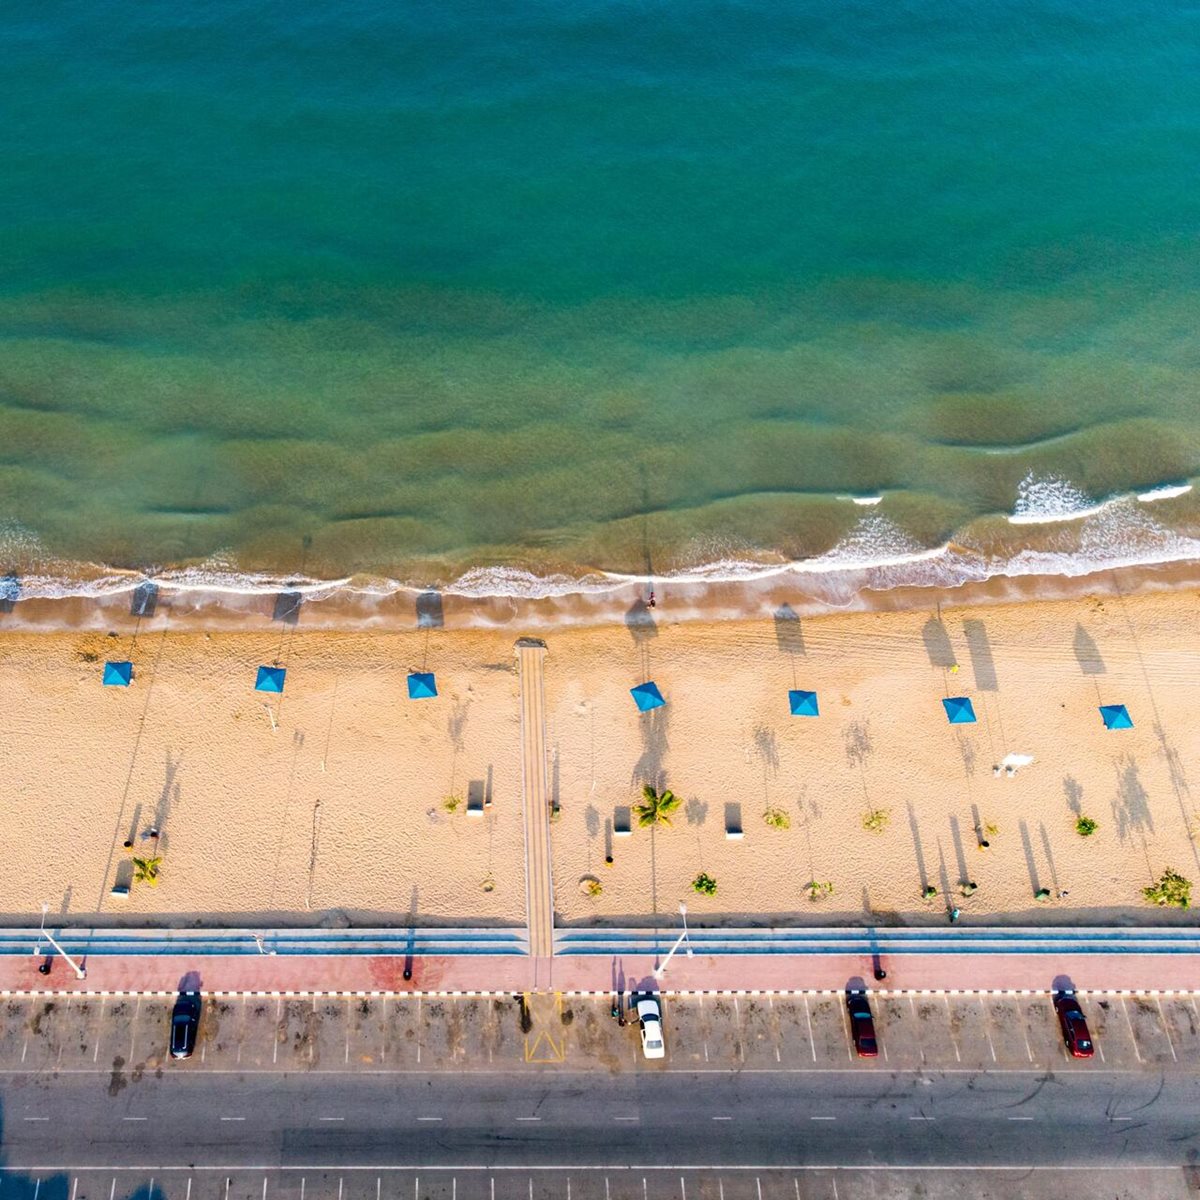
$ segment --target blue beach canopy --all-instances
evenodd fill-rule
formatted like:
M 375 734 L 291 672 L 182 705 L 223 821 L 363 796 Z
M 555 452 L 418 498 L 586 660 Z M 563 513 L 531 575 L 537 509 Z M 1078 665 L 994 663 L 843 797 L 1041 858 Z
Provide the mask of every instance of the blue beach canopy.
M 409 674 L 407 678 L 408 694 L 410 699 L 433 698 L 437 696 L 436 682 L 434 673 L 420 673 L 414 672 Z
M 942 700 L 949 722 L 953 724 L 966 723 L 975 723 L 977 719 L 971 701 L 968 697 L 955 697 Z
M 666 703 L 657 685 L 652 680 L 631 689 L 631 694 L 640 712 L 645 712 L 662 706 Z
M 132 662 L 106 662 L 103 669 L 102 681 L 104 685 L 125 687 L 130 685 L 133 672 Z
M 255 689 L 260 691 L 278 693 L 283 693 L 286 670 L 282 668 L 260 666 L 258 669 Z
M 1125 705 L 1106 705 L 1099 708 L 1106 729 L 1114 729 L 1133 728 L 1133 723 Z
M 788 694 L 791 714 L 797 716 L 817 717 L 819 715 L 817 695 L 814 691 L 796 690 L 789 690 Z

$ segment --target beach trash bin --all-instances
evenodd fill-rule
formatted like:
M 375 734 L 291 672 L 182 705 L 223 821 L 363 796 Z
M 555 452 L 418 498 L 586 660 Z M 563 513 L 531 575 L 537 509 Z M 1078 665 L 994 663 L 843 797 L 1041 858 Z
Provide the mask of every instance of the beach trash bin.
M 662 706 L 666 703 L 657 685 L 652 681 L 648 681 L 631 689 L 631 694 L 640 713 Z
M 103 685 L 125 687 L 130 685 L 133 673 L 133 666 L 131 662 L 106 662 L 103 669 L 102 680 Z
M 946 698 L 942 701 L 948 720 L 952 724 L 975 723 L 977 719 L 971 700 L 967 697 Z
M 790 712 L 794 716 L 818 717 L 819 713 L 817 692 L 793 689 L 788 692 Z
M 408 674 L 407 681 L 408 695 L 410 699 L 435 698 L 437 694 L 436 682 L 434 673 L 415 672 Z
M 255 690 L 273 693 L 282 693 L 287 669 L 275 667 L 261 666 L 258 669 Z
M 1099 706 L 1099 709 L 1105 728 L 1110 730 L 1132 728 L 1133 723 L 1125 704 Z

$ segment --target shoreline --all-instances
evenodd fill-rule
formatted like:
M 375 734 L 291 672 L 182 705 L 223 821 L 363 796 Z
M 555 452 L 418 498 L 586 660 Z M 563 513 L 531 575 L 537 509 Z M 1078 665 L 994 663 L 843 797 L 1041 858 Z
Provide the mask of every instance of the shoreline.
M 734 622 L 761 619 L 781 621 L 854 613 L 897 613 L 944 607 L 970 607 L 1200 589 L 1200 558 L 1172 562 L 1107 568 L 1080 575 L 999 575 L 947 585 L 881 580 L 878 569 L 842 573 L 832 596 L 825 578 L 781 571 L 760 579 L 690 580 L 651 577 L 611 584 L 602 591 L 571 591 L 545 596 L 475 595 L 446 590 L 399 587 L 382 595 L 354 589 L 349 583 L 276 580 L 254 592 L 152 581 L 132 575 L 126 586 L 94 596 L 0 598 L 0 632 L 49 633 L 103 629 L 134 633 L 160 630 L 250 632 L 266 626 L 299 625 L 315 631 L 396 633 L 414 629 L 550 631 L 624 625 L 631 629 L 669 623 Z M 656 601 L 653 610 L 645 602 L 652 590 Z

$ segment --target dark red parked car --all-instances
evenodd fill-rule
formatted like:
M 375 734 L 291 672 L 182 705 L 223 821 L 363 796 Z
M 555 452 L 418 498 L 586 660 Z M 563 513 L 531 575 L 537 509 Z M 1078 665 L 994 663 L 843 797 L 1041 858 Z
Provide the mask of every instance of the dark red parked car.
M 1078 1058 L 1091 1058 L 1094 1053 L 1094 1044 L 1083 1012 L 1073 991 L 1057 992 L 1054 998 L 1054 1006 L 1059 1018 L 1066 1047 L 1072 1056 Z
M 851 988 L 847 991 L 846 1002 L 850 1020 L 851 1032 L 856 1052 L 860 1058 L 870 1058 L 878 1056 L 878 1048 L 872 1012 L 866 992 Z

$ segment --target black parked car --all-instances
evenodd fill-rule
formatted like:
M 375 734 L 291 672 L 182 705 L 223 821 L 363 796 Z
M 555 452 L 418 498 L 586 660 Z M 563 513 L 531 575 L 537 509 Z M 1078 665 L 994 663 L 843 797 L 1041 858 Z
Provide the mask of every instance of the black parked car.
M 200 993 L 195 991 L 184 991 L 179 994 L 172 1013 L 170 1029 L 170 1053 L 173 1058 L 184 1059 L 191 1056 L 195 1047 L 201 1010 L 201 1000 Z

